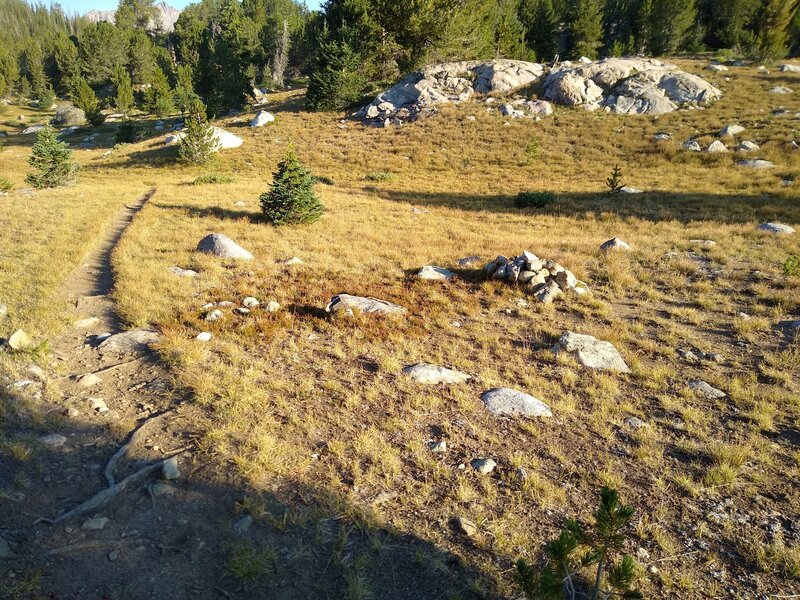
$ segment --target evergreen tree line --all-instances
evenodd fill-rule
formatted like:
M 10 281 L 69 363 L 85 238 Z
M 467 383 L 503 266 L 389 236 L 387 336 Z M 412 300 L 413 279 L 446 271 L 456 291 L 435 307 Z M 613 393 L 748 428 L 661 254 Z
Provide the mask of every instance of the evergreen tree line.
M 460 59 L 508 58 L 545 61 L 561 58 L 616 56 L 632 54 L 660 55 L 684 52 L 730 50 L 729 55 L 759 60 L 783 57 L 800 49 L 800 0 L 408 0 L 328 0 L 320 11 L 310 11 L 298 0 L 205 0 L 188 6 L 181 14 L 172 33 L 153 28 L 155 12 L 152 0 L 120 0 L 115 23 L 90 23 L 64 13 L 56 4 L 49 8 L 16 0 L 0 0 L 0 94 L 14 92 L 47 103 L 53 93 L 74 98 L 82 109 L 97 113 L 104 102 L 126 113 L 136 105 L 160 115 L 187 108 L 201 98 L 210 117 L 244 105 L 254 87 L 281 88 L 290 79 L 303 75 L 309 76 L 308 107 L 313 109 L 342 108 L 360 100 L 370 82 L 387 83 L 426 62 Z

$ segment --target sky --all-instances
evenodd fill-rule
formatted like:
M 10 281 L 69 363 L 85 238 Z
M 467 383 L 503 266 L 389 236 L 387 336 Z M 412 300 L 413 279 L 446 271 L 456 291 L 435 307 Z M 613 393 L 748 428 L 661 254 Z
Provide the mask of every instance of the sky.
M 119 0 L 60 0 L 58 3 L 68 12 L 75 12 L 82 14 L 92 9 L 103 10 L 109 10 L 116 9 Z M 191 0 L 165 0 L 170 4 L 176 8 L 181 9 L 191 2 Z M 311 10 L 317 8 L 322 4 L 322 0 L 306 0 L 306 3 Z

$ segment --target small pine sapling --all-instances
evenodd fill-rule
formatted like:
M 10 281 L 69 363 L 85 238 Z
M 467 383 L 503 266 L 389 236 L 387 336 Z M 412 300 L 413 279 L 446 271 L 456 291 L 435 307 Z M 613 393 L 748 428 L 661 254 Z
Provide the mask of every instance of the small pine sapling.
M 624 531 L 630 524 L 634 511 L 633 507 L 621 503 L 616 490 L 604 487 L 601 492 L 600 506 L 594 515 L 594 525 L 589 529 L 575 520 L 568 520 L 558 538 L 547 542 L 544 549 L 547 561 L 545 566 L 539 570 L 520 558 L 516 564 L 515 579 L 528 600 L 552 600 L 586 598 L 593 600 L 607 600 L 611 598 L 638 599 L 643 597 L 641 593 L 632 587 L 635 577 L 635 565 L 631 556 L 626 554 L 620 558 L 614 557 L 624 545 L 625 539 Z M 577 576 L 581 570 L 596 565 L 593 581 L 582 585 Z
M 314 192 L 315 178 L 299 161 L 293 149 L 290 148 L 285 157 L 279 164 L 269 191 L 261 195 L 260 199 L 261 209 L 266 220 L 274 226 L 289 224 L 310 223 L 319 219 L 324 211 L 324 207 Z
M 200 100 L 196 98 L 191 101 L 180 141 L 179 155 L 184 161 L 196 164 L 204 164 L 208 162 L 218 148 L 219 144 L 212 127 L 208 123 L 206 116 L 206 108 Z
M 32 148 L 32 153 L 27 162 L 32 166 L 32 172 L 27 176 L 26 181 L 35 188 L 50 188 L 64 185 L 72 180 L 78 168 L 72 161 L 72 151 L 67 143 L 59 141 L 54 130 L 51 125 L 47 125 L 37 133 L 37 139 Z
M 615 165 L 613 169 L 610 177 L 606 179 L 606 184 L 609 188 L 612 193 L 618 193 L 625 185 L 622 181 L 622 172 L 618 165 Z

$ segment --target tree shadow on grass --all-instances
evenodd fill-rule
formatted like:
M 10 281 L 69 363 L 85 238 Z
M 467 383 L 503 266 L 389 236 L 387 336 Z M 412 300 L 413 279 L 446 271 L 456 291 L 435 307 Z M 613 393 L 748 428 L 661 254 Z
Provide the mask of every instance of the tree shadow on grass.
M 201 207 L 183 204 L 171 204 L 155 203 L 152 205 L 160 209 L 183 212 L 186 215 L 195 218 L 214 218 L 222 220 L 248 220 L 252 223 L 257 224 L 267 224 L 260 212 L 251 211 L 239 209 L 230 209 L 217 206 L 205 207 Z
M 0 597 L 18 597 L 20 589 L 31 589 L 31 596 L 64 600 L 93 599 L 197 598 L 202 599 L 329 599 L 373 597 L 397 599 L 499 598 L 495 577 L 429 541 L 386 524 L 381 512 L 389 512 L 397 496 L 389 491 L 361 501 L 350 498 L 345 474 L 342 485 L 317 483 L 286 477 L 269 482 L 268 491 L 254 491 L 226 466 L 189 442 L 203 434 L 196 421 L 178 420 L 182 428 L 174 432 L 169 447 L 190 443 L 190 449 L 179 457 L 180 478 L 160 483 L 155 475 L 123 491 L 98 509 L 54 525 L 37 521 L 38 517 L 55 518 L 106 487 L 102 469 L 123 442 L 88 443 L 103 426 L 96 418 L 47 418 L 36 425 L 8 422 L 2 435 L 6 446 L 21 439 L 35 449 L 28 457 L 0 451 L 1 534 L 14 556 L 2 560 L 7 572 L 15 574 L 0 581 Z M 153 453 L 141 439 L 117 467 L 117 480 L 152 462 Z M 474 547 L 469 539 L 449 529 L 444 535 L 454 543 L 471 548 L 469 553 L 490 561 L 488 552 Z M 54 448 L 39 441 L 40 436 L 55 431 L 67 439 L 63 446 Z M 95 516 L 109 519 L 100 530 L 88 530 L 81 525 Z
M 561 217 L 602 217 L 612 215 L 622 219 L 633 218 L 654 222 L 677 221 L 683 223 L 710 221 L 730 224 L 772 220 L 793 223 L 800 222 L 800 206 L 795 199 L 786 197 L 718 195 L 653 192 L 637 194 L 585 193 L 571 193 L 555 194 L 556 200 L 542 208 L 519 208 L 515 206 L 515 197 L 511 195 L 478 195 L 443 193 L 422 193 L 390 190 L 367 187 L 363 189 L 386 200 L 433 208 L 437 207 L 461 210 L 496 213 L 506 213 L 524 216 L 547 215 Z

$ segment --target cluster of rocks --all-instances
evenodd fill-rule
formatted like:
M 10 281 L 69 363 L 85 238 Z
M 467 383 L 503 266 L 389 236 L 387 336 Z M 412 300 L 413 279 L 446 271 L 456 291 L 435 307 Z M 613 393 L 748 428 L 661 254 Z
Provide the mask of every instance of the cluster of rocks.
M 539 258 L 534 254 L 526 250 L 520 255 L 509 259 L 502 255 L 484 266 L 484 273 L 491 278 L 522 286 L 523 290 L 532 294 L 537 301 L 543 303 L 549 303 L 569 292 L 578 295 L 585 295 L 590 293 L 587 285 L 583 282 L 578 280 L 572 272 L 552 260 Z
M 508 95 L 535 86 L 543 91 L 543 100 L 535 101 L 523 98 L 499 104 L 501 114 L 512 118 L 527 117 L 541 118 L 552 113 L 550 102 L 567 106 L 581 106 L 590 110 L 602 109 L 619 114 L 663 114 L 683 107 L 692 108 L 710 103 L 722 97 L 720 90 L 698 76 L 683 72 L 676 66 L 652 59 L 628 58 L 610 58 L 596 62 L 581 60 L 578 66 L 566 61 L 554 67 L 542 64 L 515 60 L 466 61 L 432 64 L 410 74 L 353 115 L 368 125 L 379 126 L 397 125 L 433 115 L 441 104 L 466 102 L 478 95 Z
M 240 316 L 247 316 L 253 311 L 261 307 L 268 312 L 277 312 L 280 308 L 280 304 L 276 301 L 271 301 L 263 305 L 259 300 L 254 297 L 248 296 L 243 299 L 240 306 L 231 301 L 209 302 L 200 307 L 204 316 L 204 320 L 211 322 L 219 321 L 224 319 L 224 312 L 220 309 L 227 308 L 231 308 L 233 313 Z M 202 341 L 209 341 L 211 338 L 211 333 L 203 332 L 196 338 Z

